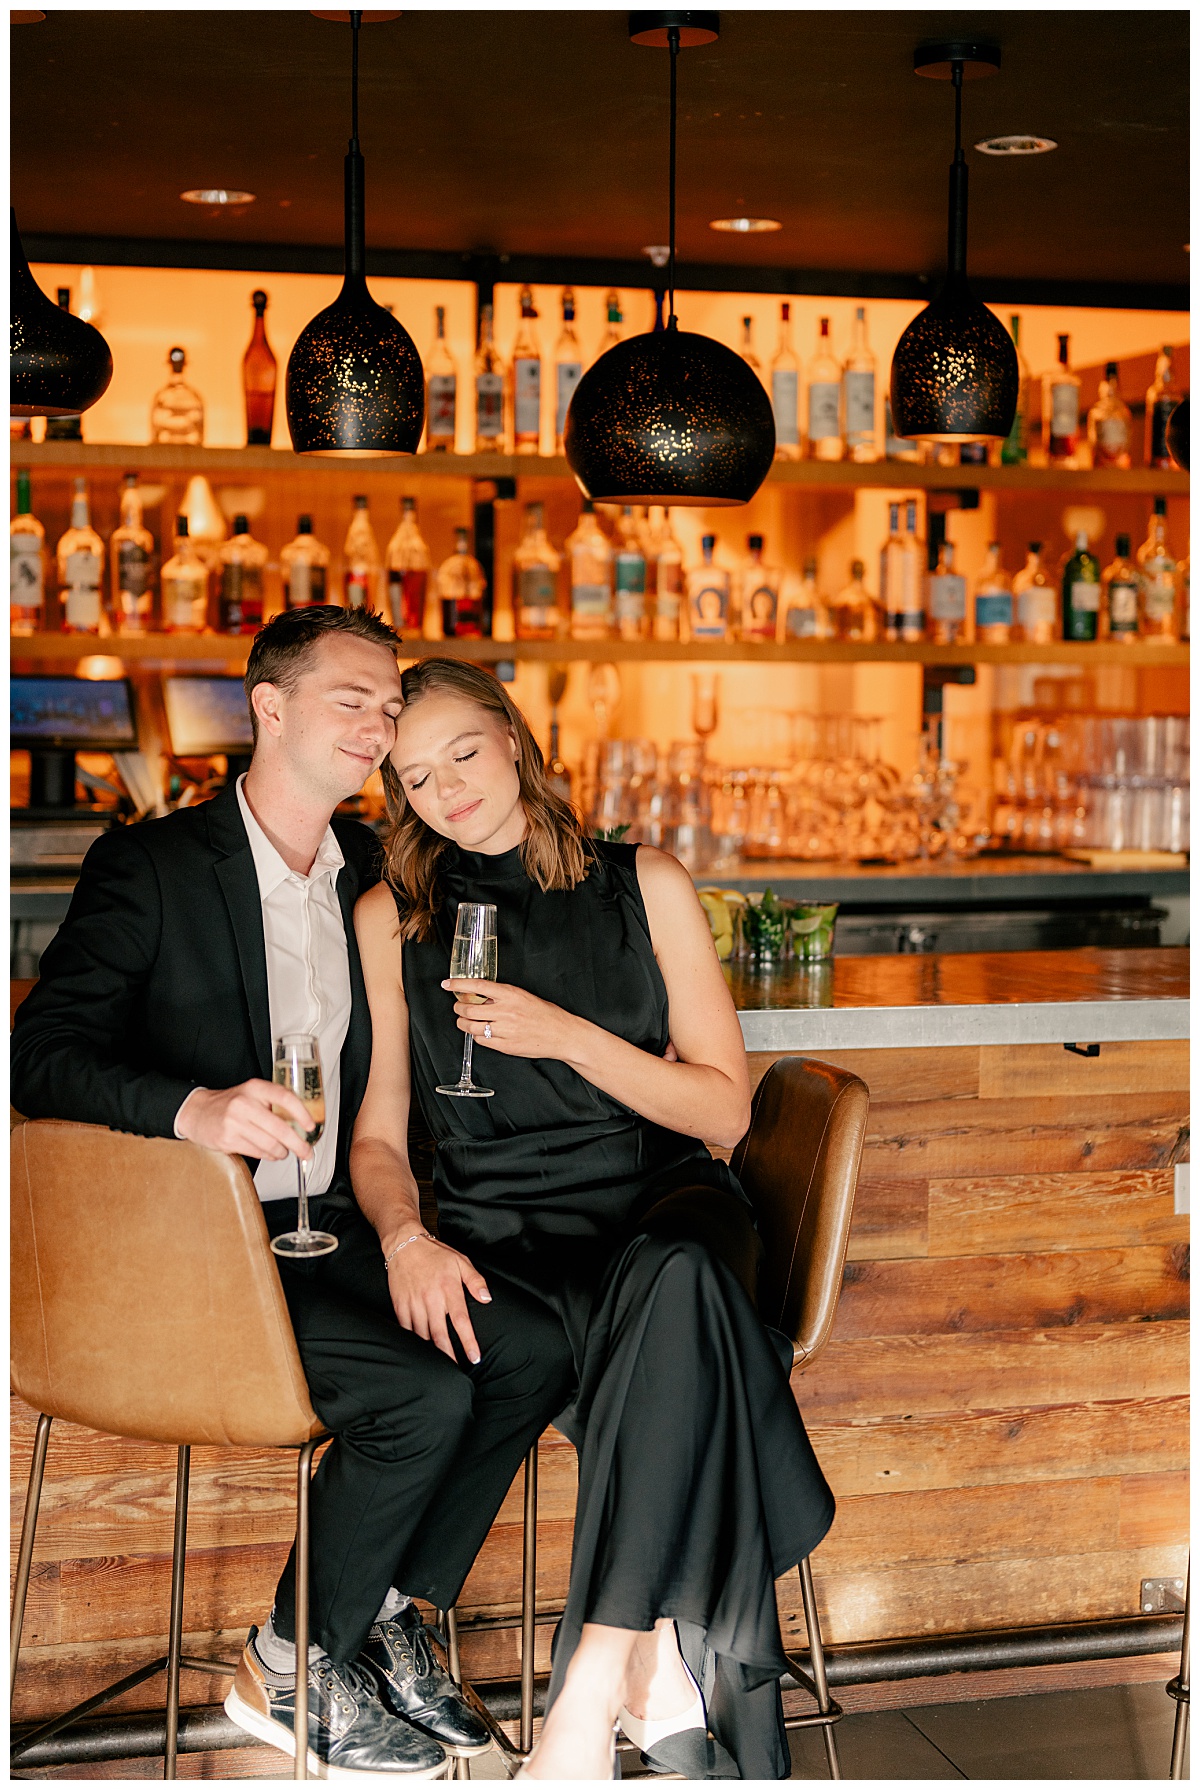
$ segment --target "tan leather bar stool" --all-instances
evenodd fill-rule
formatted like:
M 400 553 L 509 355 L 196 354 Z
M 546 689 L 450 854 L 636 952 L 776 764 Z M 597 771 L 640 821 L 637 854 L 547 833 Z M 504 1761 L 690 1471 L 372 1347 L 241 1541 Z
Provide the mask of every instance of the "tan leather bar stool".
M 260 1203 L 244 1161 L 183 1142 L 141 1138 L 90 1125 L 26 1120 L 11 1135 L 11 1311 L 14 1391 L 40 1413 L 23 1521 L 12 1615 L 11 1670 L 15 1681 L 50 1426 L 54 1417 L 121 1437 L 175 1446 L 178 1452 L 168 1653 L 23 1737 L 12 1757 L 162 1670 L 167 1674 L 165 1778 L 176 1777 L 180 1669 L 234 1672 L 235 1663 L 187 1658 L 181 1653 L 190 1447 L 194 1445 L 298 1448 L 296 1618 L 298 1658 L 308 1657 L 308 1491 L 313 1452 L 326 1433 L 312 1408 Z M 307 1735 L 307 1677 L 297 1676 L 296 1733 Z M 297 1745 L 294 1778 L 307 1778 L 307 1746 Z
M 792 1341 L 795 1367 L 808 1368 L 830 1335 L 839 1299 L 869 1105 L 868 1087 L 859 1077 L 818 1060 L 785 1056 L 770 1066 L 754 1094 L 750 1127 L 732 1154 L 731 1164 L 753 1206 L 764 1249 L 757 1306 L 764 1322 L 780 1331 Z M 810 1562 L 807 1558 L 798 1565 L 812 1671 L 788 1654 L 792 1674 L 816 1701 L 815 1711 L 785 1719 L 788 1729 L 821 1726 L 831 1779 L 842 1778 L 834 1727 L 844 1712 L 830 1695 Z M 533 1743 L 536 1610 L 536 1525 L 537 1445 L 531 1449 L 525 1464 L 525 1534 L 522 1591 L 521 1749 L 528 1754 Z

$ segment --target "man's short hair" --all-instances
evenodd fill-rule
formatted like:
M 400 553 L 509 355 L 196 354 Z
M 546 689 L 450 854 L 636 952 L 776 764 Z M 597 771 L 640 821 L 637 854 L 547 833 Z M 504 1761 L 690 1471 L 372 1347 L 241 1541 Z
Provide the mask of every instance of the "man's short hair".
M 267 682 L 288 693 L 295 688 L 320 640 L 333 635 L 349 635 L 386 648 L 396 657 L 399 639 L 388 625 L 370 610 L 324 605 L 294 609 L 278 615 L 255 635 L 249 656 L 244 684 L 255 742 L 258 736 L 258 722 L 251 698 L 256 685 Z

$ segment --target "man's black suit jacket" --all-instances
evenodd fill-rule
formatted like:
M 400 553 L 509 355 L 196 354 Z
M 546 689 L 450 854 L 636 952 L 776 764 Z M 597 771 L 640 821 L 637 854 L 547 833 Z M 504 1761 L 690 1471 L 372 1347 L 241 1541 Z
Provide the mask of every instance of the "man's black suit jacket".
M 193 1087 L 226 1088 L 256 1076 L 271 1080 L 273 1054 L 261 903 L 255 866 L 233 783 L 208 804 L 106 833 L 89 849 L 64 923 L 42 957 L 38 984 L 18 1011 L 12 1039 L 11 1099 L 23 1115 L 97 1123 L 143 1135 L 171 1138 L 178 1109 Z M 349 1146 L 353 1122 L 366 1087 L 371 1047 L 370 1021 L 352 918 L 357 897 L 380 879 L 380 850 L 374 835 L 359 822 L 336 817 L 331 824 L 345 860 L 336 885 L 347 937 L 353 1010 L 342 1055 L 339 1128 L 334 1186 L 348 1192 Z

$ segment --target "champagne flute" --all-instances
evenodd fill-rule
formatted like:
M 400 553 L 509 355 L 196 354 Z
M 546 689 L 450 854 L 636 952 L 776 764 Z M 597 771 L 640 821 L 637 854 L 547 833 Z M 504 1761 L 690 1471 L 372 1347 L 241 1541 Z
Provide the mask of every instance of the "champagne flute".
M 295 1120 L 288 1120 L 310 1145 L 315 1145 L 324 1130 L 325 1106 L 321 1066 L 317 1038 L 310 1034 L 295 1033 L 282 1035 L 275 1043 L 273 1081 L 295 1093 L 310 1114 L 310 1128 L 304 1131 Z M 309 1164 L 297 1157 L 298 1197 L 298 1226 L 295 1231 L 278 1236 L 271 1241 L 271 1250 L 279 1256 L 291 1259 L 324 1255 L 338 1248 L 338 1238 L 330 1233 L 312 1230 L 309 1224 L 307 1186 Z M 285 1116 L 280 1108 L 274 1108 L 280 1116 Z
M 498 951 L 496 927 L 496 906 L 487 903 L 461 902 L 458 907 L 450 967 L 450 977 L 496 981 L 498 966 Z M 450 1097 L 489 1098 L 494 1096 L 494 1090 L 477 1086 L 472 1079 L 473 1033 L 465 1034 L 461 1074 L 457 1084 L 437 1086 L 436 1092 Z M 485 996 L 459 994 L 456 999 L 484 1003 Z

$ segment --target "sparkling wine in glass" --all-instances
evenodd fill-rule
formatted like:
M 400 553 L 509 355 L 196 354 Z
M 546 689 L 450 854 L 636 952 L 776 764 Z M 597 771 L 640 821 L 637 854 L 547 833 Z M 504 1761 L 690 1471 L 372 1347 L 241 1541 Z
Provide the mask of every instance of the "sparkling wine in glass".
M 317 1038 L 309 1034 L 285 1034 L 275 1042 L 273 1081 L 297 1094 L 309 1114 L 309 1129 L 303 1130 L 295 1120 L 288 1120 L 310 1145 L 315 1145 L 324 1131 L 325 1103 L 321 1066 Z M 338 1238 L 330 1233 L 312 1230 L 309 1224 L 307 1186 L 309 1165 L 297 1157 L 298 1199 L 298 1225 L 295 1231 L 278 1236 L 271 1241 L 271 1251 L 285 1258 L 309 1258 L 329 1253 L 338 1248 Z M 280 1116 L 286 1116 L 280 1108 L 274 1108 Z
M 495 905 L 462 901 L 458 907 L 455 935 L 451 955 L 450 978 L 497 980 L 498 954 Z M 473 1033 L 465 1034 L 461 1074 L 457 1084 L 437 1086 L 436 1092 L 450 1097 L 489 1098 L 494 1096 L 494 1090 L 477 1086 L 472 1079 Z M 454 998 L 484 1003 L 487 997 L 463 994 Z

